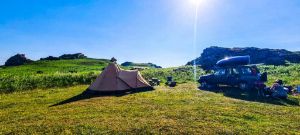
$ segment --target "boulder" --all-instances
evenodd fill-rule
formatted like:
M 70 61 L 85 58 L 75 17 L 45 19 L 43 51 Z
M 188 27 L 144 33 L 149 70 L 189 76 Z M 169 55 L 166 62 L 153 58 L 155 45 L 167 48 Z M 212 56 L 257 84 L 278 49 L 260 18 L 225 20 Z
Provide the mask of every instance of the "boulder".
M 60 58 L 52 56 L 49 56 L 45 58 L 41 58 L 40 60 L 59 60 Z
M 162 67 L 152 63 L 137 63 L 129 62 L 125 62 L 120 65 L 122 66 L 126 66 L 124 67 L 128 66 L 126 67 L 131 66 L 142 67 L 157 68 L 162 68 Z
M 49 56 L 45 58 L 41 58 L 40 60 L 63 60 L 78 59 L 82 59 L 87 58 L 84 54 L 80 53 L 77 53 L 73 54 L 65 54 L 58 57 L 50 56 Z
M 74 59 L 82 59 L 87 58 L 84 54 L 80 53 L 75 53 L 77 54 L 65 54 L 59 57 L 59 59 L 65 59 L 63 60 Z
M 5 62 L 5 66 L 15 66 L 24 65 L 24 64 L 32 62 L 32 60 L 26 58 L 25 54 L 17 54 L 11 57 Z

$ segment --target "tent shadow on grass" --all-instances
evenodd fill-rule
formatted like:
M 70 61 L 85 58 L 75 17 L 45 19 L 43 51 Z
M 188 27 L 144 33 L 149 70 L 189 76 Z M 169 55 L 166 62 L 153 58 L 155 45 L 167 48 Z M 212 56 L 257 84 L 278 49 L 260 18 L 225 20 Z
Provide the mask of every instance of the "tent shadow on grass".
M 53 105 L 52 105 L 48 107 L 53 107 L 62 105 L 70 103 L 79 101 L 83 100 L 88 99 L 99 97 L 120 97 L 128 95 L 133 94 L 144 92 L 153 91 L 153 89 L 146 89 L 142 90 L 138 90 L 124 91 L 120 92 L 98 93 L 92 93 L 85 91 L 84 92 L 80 94 L 65 100 Z
M 265 103 L 277 105 L 287 105 L 296 106 L 300 106 L 299 101 L 297 98 L 290 97 L 287 99 L 278 99 L 270 97 L 262 97 L 258 96 L 258 92 L 257 90 L 247 91 L 243 91 L 237 88 L 229 87 L 220 87 L 216 88 L 210 89 L 205 89 L 203 90 L 217 93 L 221 93 L 225 96 L 228 97 L 242 100 L 247 101 Z M 204 89 L 200 88 L 198 88 L 202 90 Z

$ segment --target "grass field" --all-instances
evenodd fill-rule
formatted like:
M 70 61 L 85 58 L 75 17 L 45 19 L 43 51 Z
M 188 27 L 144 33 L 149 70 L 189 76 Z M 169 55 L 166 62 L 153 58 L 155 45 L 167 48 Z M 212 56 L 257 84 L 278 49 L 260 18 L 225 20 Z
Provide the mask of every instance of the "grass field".
M 102 59 L 77 59 L 75 60 L 68 60 L 46 61 L 39 61 L 24 65 L 20 66 L 10 67 L 3 67 L 0 70 L 0 93 L 8 93 L 16 91 L 20 91 L 38 89 L 43 89 L 81 85 L 90 85 L 107 65 L 110 61 Z M 161 79 L 163 81 L 165 81 L 167 76 L 172 76 L 180 83 L 188 82 L 193 80 L 193 71 L 192 67 L 179 67 L 177 68 L 172 68 L 158 69 L 152 68 L 142 71 L 143 76 L 147 79 L 150 79 L 154 77 Z M 200 74 L 202 70 L 198 70 Z M 128 67 L 121 67 L 126 69 Z
M 8 67 L 1 67 L 4 69 L 0 69 L 0 74 L 3 75 L 14 75 L 18 76 L 25 75 L 37 75 L 38 73 L 36 72 L 41 71 L 43 72 L 40 74 L 45 74 L 66 73 L 82 73 L 93 72 L 97 72 L 101 71 L 104 67 L 108 65 L 109 60 L 101 59 L 75 59 L 73 60 L 65 60 L 45 61 L 38 61 L 20 66 Z
M 283 66 L 279 66 L 265 65 L 259 66 L 261 72 L 266 72 L 268 73 L 268 77 L 269 79 L 268 84 L 271 85 L 275 80 L 279 79 L 283 80 L 285 84 L 295 86 L 300 85 L 300 64 L 288 64 L 290 65 Z
M 0 93 L 7 93 L 16 91 L 20 91 L 36 89 L 38 88 L 43 89 L 57 87 L 65 87 L 83 84 L 90 84 L 97 77 L 104 67 L 108 65 L 109 60 L 99 59 L 77 59 L 75 60 L 69 60 L 47 61 L 39 61 L 24 65 L 20 66 L 10 67 L 3 67 L 0 70 Z
M 77 59 L 73 60 L 68 60 L 46 61 L 39 61 L 24 65 L 20 66 L 12 67 L 0 67 L 0 93 L 8 93 L 16 91 L 20 91 L 38 89 L 59 88 L 80 85 L 88 85 L 92 83 L 103 69 L 103 68 L 107 66 L 110 60 L 100 59 Z M 183 67 L 165 68 L 159 69 L 151 68 L 141 71 L 142 74 L 147 80 L 153 78 L 157 78 L 164 82 L 168 76 L 173 76 L 175 80 L 179 83 L 183 83 L 190 82 L 194 81 L 194 74 L 193 67 L 189 66 L 181 66 Z M 276 79 L 280 79 L 284 80 L 285 84 L 295 86 L 300 84 L 300 80 L 296 78 L 300 78 L 300 64 L 291 64 L 286 66 L 264 66 L 266 65 L 259 66 L 262 72 L 268 72 L 269 78 L 268 85 L 271 85 Z M 200 68 L 197 69 L 198 76 L 205 74 L 205 72 Z M 126 69 L 128 67 L 121 67 Z
M 80 94 L 86 89 L 108 63 L 108 60 L 90 59 L 80 59 L 78 60 L 40 61 L 21 66 L 13 67 L 1 67 L 0 72 L 0 134 L 119 134 L 300 134 L 300 96 L 289 96 L 288 100 L 279 100 L 264 98 L 258 98 L 255 92 L 251 93 L 246 93 L 233 88 L 227 88 L 217 89 L 213 91 L 201 91 L 197 89 L 196 83 L 193 83 L 193 68 L 188 66 L 158 69 L 152 68 L 144 70 L 140 73 L 147 79 L 154 77 L 160 79 L 164 82 L 167 76 L 173 76 L 176 81 L 179 82 L 179 86 L 174 88 L 170 88 L 163 86 L 157 87 L 155 91 L 104 96 L 100 96 Z M 283 79 L 286 84 L 294 86 L 299 85 L 300 69 L 300 64 L 291 64 L 286 66 L 259 66 L 262 72 L 268 72 L 269 76 L 268 86 L 276 79 Z M 198 68 L 198 75 L 202 75 L 206 73 Z
M 196 85 L 192 83 L 185 83 L 173 88 L 162 86 L 157 87 L 155 91 L 144 92 L 120 95 L 95 97 L 81 94 L 87 87 L 86 84 L 68 88 L 60 88 L 19 92 L 15 92 L 10 94 L 0 94 L 0 134 L 103 134 L 300 134 L 300 109 L 299 105 L 300 97 L 290 97 L 294 103 L 282 101 L 277 101 L 283 104 L 277 105 L 272 102 L 255 101 L 251 101 L 246 98 L 237 98 L 230 96 L 224 92 L 219 93 L 197 90 Z

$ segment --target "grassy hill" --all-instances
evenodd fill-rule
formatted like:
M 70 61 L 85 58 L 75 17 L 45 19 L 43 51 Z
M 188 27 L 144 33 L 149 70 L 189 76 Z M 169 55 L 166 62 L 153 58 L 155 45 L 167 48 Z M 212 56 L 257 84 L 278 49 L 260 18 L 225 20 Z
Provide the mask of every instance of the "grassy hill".
M 299 103 L 300 97 L 293 97 L 293 101 L 275 104 L 271 102 L 251 101 L 247 97 L 239 99 L 230 96 L 224 93 L 217 93 L 197 90 L 195 83 L 186 83 L 174 88 L 169 88 L 164 86 L 156 87 L 156 91 L 151 91 L 124 95 L 106 96 L 90 96 L 81 94 L 88 86 L 82 85 L 76 87 L 18 92 L 0 95 L 0 134 L 299 134 L 300 126 L 299 122 L 300 118 Z
M 107 66 L 110 60 L 98 59 L 77 59 L 75 60 L 68 60 L 46 61 L 39 61 L 24 65 L 20 66 L 10 67 L 3 67 L 0 70 L 0 92 L 7 92 L 29 90 L 39 88 L 65 87 L 81 84 L 90 84 L 97 76 L 101 72 L 103 68 Z
M 8 67 L 4 67 L 0 70 L 0 74 L 3 75 L 30 75 L 37 74 L 38 70 L 43 72 L 42 74 L 66 73 L 75 73 L 98 72 L 104 67 L 108 65 L 109 61 L 110 60 L 100 59 L 75 59 L 73 60 L 64 60 L 44 61 L 38 61 L 28 64 L 20 66 Z

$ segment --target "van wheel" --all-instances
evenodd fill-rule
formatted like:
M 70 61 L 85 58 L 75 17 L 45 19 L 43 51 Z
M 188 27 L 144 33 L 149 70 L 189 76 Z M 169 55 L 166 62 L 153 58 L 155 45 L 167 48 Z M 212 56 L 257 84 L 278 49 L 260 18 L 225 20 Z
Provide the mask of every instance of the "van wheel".
M 239 85 L 239 87 L 241 90 L 245 90 L 244 91 L 249 89 L 249 85 L 245 82 L 241 82 Z

